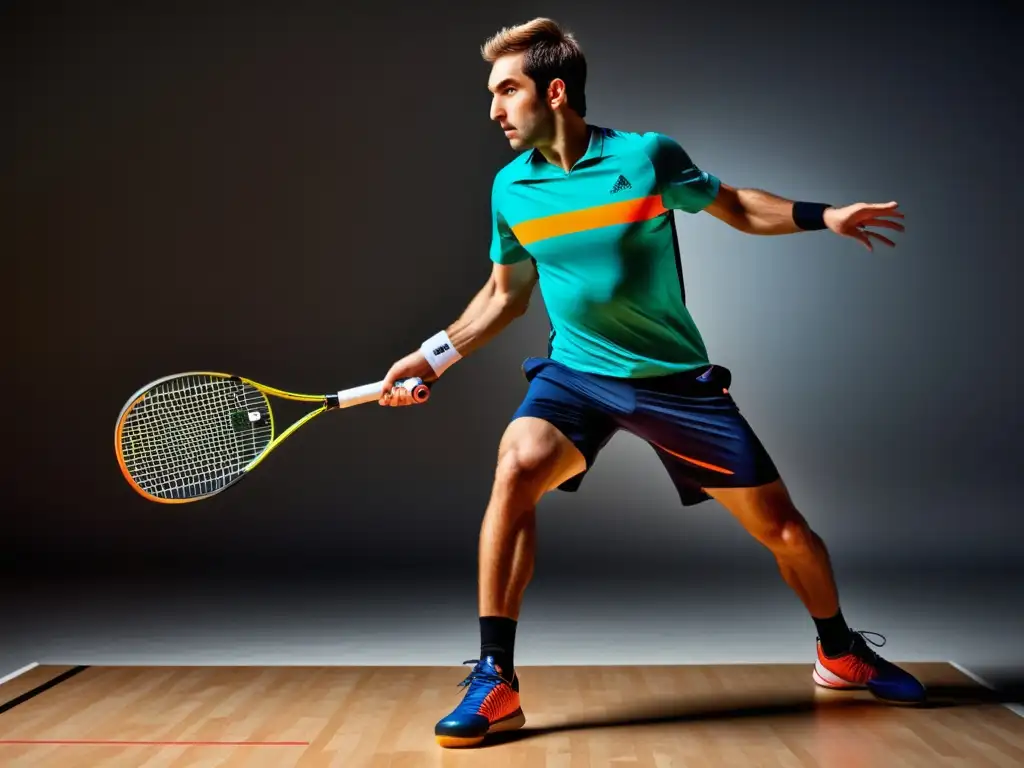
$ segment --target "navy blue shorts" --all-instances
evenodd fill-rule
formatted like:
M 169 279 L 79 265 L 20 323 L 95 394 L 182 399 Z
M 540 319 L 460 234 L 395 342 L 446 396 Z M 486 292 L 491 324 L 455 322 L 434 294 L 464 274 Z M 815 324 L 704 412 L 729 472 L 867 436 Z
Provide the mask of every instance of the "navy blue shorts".
M 704 488 L 751 487 L 775 481 L 779 476 L 774 463 L 728 391 L 732 376 L 728 369 L 715 365 L 684 373 L 640 379 L 621 379 L 578 372 L 547 358 L 530 357 L 521 367 L 529 383 L 528 392 L 512 418 L 535 417 L 550 422 L 576 446 L 586 460 L 586 469 L 558 487 L 563 491 L 576 492 L 601 450 L 616 432 L 623 429 L 650 444 L 667 470 L 685 507 L 710 499 Z

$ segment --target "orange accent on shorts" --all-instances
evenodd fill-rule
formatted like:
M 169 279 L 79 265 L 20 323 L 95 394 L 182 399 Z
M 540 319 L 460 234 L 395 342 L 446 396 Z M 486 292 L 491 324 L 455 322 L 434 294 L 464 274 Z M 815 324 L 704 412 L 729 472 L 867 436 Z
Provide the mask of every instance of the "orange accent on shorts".
M 511 228 L 521 245 L 525 245 L 548 238 L 585 231 L 602 227 L 650 220 L 667 212 L 659 194 L 646 197 L 611 203 L 524 221 Z
M 656 443 L 651 444 L 671 455 L 698 466 L 728 475 L 734 475 L 733 471 L 705 462 L 700 461 L 676 452 L 670 450 Z

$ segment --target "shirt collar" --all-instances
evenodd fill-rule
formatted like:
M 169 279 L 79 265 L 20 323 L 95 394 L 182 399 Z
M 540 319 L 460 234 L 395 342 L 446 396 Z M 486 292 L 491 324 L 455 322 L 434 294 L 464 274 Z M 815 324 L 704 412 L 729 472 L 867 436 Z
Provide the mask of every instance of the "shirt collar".
M 604 147 L 605 129 L 588 124 L 589 139 L 587 149 L 573 167 L 574 169 L 599 159 L 604 156 Z M 543 172 L 548 169 L 561 172 L 560 168 L 549 163 L 537 149 L 533 148 L 529 151 L 526 162 L 534 174 Z

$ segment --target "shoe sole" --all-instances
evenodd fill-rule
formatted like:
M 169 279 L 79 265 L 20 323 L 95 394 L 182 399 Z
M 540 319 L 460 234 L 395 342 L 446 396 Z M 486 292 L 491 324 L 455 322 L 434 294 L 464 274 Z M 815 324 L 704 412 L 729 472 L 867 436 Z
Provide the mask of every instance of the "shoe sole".
M 866 689 L 865 685 L 853 683 L 842 678 L 836 675 L 823 666 L 820 661 L 816 661 L 812 674 L 812 678 L 817 685 L 830 689 L 843 690 L 853 690 Z
M 517 729 L 522 727 L 526 721 L 525 715 L 521 708 L 511 714 L 491 724 L 486 733 L 479 736 L 469 737 L 461 737 L 441 735 L 435 735 L 437 743 L 443 748 L 464 748 L 479 745 L 489 734 Z
M 831 690 L 869 690 L 868 686 L 851 682 L 839 677 L 825 668 L 820 662 L 816 660 L 812 675 L 813 681 L 819 686 Z M 887 698 L 871 691 L 872 695 L 878 700 L 887 704 L 905 706 L 917 706 L 924 702 L 923 698 L 919 700 L 899 700 Z

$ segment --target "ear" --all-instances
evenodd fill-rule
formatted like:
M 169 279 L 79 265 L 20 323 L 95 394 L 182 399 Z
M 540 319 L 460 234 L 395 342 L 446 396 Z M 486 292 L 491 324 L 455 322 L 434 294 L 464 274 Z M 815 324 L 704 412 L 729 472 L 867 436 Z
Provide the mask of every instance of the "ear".
M 550 83 L 547 90 L 547 100 L 551 108 L 554 109 L 567 104 L 566 86 L 563 80 L 559 78 L 555 78 Z

